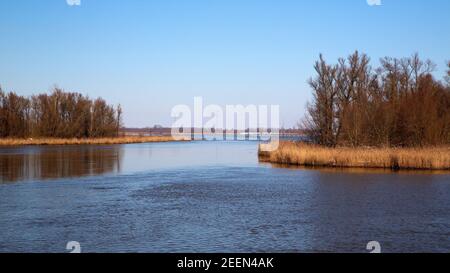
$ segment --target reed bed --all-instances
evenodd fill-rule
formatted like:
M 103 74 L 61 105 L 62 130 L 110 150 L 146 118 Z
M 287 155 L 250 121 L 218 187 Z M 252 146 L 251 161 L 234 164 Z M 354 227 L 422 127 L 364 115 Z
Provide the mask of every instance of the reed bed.
M 262 152 L 260 149 L 259 156 L 261 161 L 279 164 L 284 164 L 311 167 L 361 168 L 380 168 L 396 170 L 450 170 L 450 146 L 444 147 L 414 148 L 347 148 L 343 147 L 335 148 L 329 148 L 320 146 L 301 143 L 287 142 L 281 142 L 278 149 L 273 152 Z
M 100 138 L 90 138 L 82 139 L 72 138 L 68 139 L 58 138 L 38 138 L 20 139 L 12 138 L 0 139 L 0 146 L 12 146 L 35 145 L 97 145 L 120 144 L 145 143 L 158 142 L 167 142 L 176 141 L 170 136 L 148 136 L 144 137 L 136 136 L 130 136 L 128 137 L 122 137 Z

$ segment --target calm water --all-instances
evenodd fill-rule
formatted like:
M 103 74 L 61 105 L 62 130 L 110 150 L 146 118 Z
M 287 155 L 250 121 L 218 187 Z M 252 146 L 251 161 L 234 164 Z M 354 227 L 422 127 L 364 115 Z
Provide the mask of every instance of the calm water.
M 367 243 L 374 240 L 379 241 L 384 252 L 450 252 L 450 175 L 446 174 L 332 171 L 281 168 L 258 163 L 255 142 L 195 142 L 186 143 L 142 144 L 114 146 L 0 148 L 0 252 L 66 252 L 65 247 L 68 241 L 80 241 L 83 252 L 366 252 Z

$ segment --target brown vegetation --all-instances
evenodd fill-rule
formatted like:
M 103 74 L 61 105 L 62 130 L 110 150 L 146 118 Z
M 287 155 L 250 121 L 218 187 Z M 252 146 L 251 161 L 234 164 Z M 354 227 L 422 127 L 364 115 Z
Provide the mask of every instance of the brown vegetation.
M 103 99 L 99 98 L 94 100 L 77 93 L 68 93 L 56 88 L 51 95 L 45 94 L 41 94 L 29 97 L 20 96 L 13 92 L 7 93 L 3 92 L 0 87 L 0 138 L 27 138 L 31 137 L 52 138 L 91 138 L 114 137 L 118 136 L 119 129 L 121 125 L 122 111 L 120 105 L 116 108 L 107 104 Z
M 279 148 L 273 152 L 259 152 L 260 160 L 273 163 L 313 167 L 328 167 L 351 168 L 380 168 L 398 170 L 402 169 L 421 170 L 450 170 L 450 146 L 430 148 L 350 148 L 346 147 L 334 148 L 301 143 L 287 142 L 281 142 Z
M 314 99 L 308 108 L 308 115 L 303 124 L 312 141 L 318 144 L 330 147 L 343 146 L 355 147 L 364 146 L 391 147 L 421 147 L 441 145 L 450 145 L 450 62 L 446 83 L 435 80 L 431 73 L 434 69 L 434 64 L 430 61 L 422 61 L 417 54 L 409 58 L 396 59 L 387 57 L 380 60 L 381 67 L 374 69 L 370 66 L 370 60 L 366 55 L 356 52 L 346 59 L 340 58 L 337 64 L 331 65 L 327 64 L 321 55 L 315 66 L 317 76 L 309 81 L 313 91 Z
M 169 136 L 149 136 L 147 137 L 123 137 L 101 138 L 86 138 L 82 139 L 74 138 L 39 138 L 35 139 L 31 138 L 27 139 L 10 138 L 6 138 L 0 139 L 0 146 L 9 146 L 32 145 L 91 145 L 124 144 L 139 143 L 162 142 L 170 142 L 175 140 Z
M 269 153 L 260 152 L 261 160 L 274 163 L 318 167 L 369 168 L 429 170 L 450 170 L 450 61 L 445 82 L 436 81 L 431 74 L 435 66 L 430 60 L 422 61 L 417 54 L 409 58 L 396 59 L 387 57 L 380 60 L 381 67 L 374 69 L 370 66 L 370 60 L 366 55 L 356 52 L 346 59 L 341 58 L 336 65 L 328 65 L 321 55 L 315 65 L 316 75 L 309 83 L 313 91 L 314 100 L 308 107 L 308 114 L 302 125 L 310 139 L 316 145 L 287 142 L 282 143 L 277 151 Z

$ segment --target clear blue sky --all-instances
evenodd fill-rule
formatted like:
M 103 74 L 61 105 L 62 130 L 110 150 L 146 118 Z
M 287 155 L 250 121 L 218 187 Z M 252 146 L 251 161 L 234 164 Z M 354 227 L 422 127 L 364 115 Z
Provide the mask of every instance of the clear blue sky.
M 450 0 L 382 0 L 382 6 L 369 6 L 365 0 L 184 0 L 81 0 L 81 6 L 68 6 L 65 0 L 1 0 L 0 6 L 0 84 L 4 90 L 16 92 L 23 95 L 49 91 L 54 85 L 94 97 L 101 96 L 111 103 L 124 105 L 126 126 L 171 125 L 170 110 L 175 104 L 193 104 L 193 96 L 203 96 L 206 104 L 280 104 L 282 122 L 286 127 L 293 126 L 303 116 L 306 103 L 311 97 L 307 81 L 313 74 L 313 63 L 321 52 L 330 62 L 357 49 L 367 53 L 376 64 L 379 58 L 386 55 L 400 57 L 419 52 L 422 57 L 432 59 L 437 65 L 436 77 L 442 77 L 445 70 L 445 61 L 450 59 Z

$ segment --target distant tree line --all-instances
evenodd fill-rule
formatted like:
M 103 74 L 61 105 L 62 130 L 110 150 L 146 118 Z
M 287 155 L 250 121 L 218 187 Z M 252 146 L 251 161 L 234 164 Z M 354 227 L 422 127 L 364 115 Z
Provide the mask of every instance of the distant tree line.
M 87 138 L 110 137 L 118 136 L 119 129 L 121 125 L 122 111 L 120 105 L 116 108 L 106 103 L 103 99 L 99 98 L 92 100 L 78 93 L 65 92 L 61 89 L 55 88 L 51 94 L 41 94 L 29 97 L 20 96 L 13 92 L 5 93 L 0 87 L 0 137 L 19 138 L 37 137 L 72 138 Z
M 303 123 L 304 127 L 312 140 L 322 145 L 329 146 L 367 146 L 408 147 L 450 144 L 450 61 L 445 82 L 438 81 L 431 76 L 435 66 L 430 60 L 422 61 L 416 53 L 413 57 L 399 59 L 386 57 L 380 60 L 380 67 L 373 69 L 370 64 L 370 60 L 367 55 L 356 52 L 345 59 L 341 57 L 335 65 L 328 64 L 321 55 L 314 67 L 317 75 L 309 81 L 314 97 L 312 102 L 308 106 L 308 114 Z

